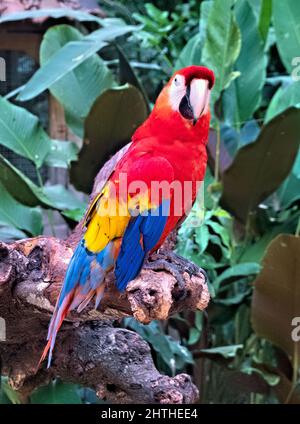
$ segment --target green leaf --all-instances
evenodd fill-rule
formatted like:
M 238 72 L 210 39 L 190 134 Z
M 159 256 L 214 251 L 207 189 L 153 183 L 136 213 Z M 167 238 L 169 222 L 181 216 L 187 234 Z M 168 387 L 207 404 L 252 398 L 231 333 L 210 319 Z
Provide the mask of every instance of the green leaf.
M 204 252 L 206 249 L 208 245 L 210 234 L 209 236 L 209 231 L 207 225 L 204 225 L 204 224 L 199 227 L 196 228 L 195 233 L 195 240 L 199 247 L 199 252 L 200 254 Z
M 21 404 L 21 401 L 18 393 L 12 388 L 8 382 L 8 378 L 6 377 L 1 377 L 1 388 L 4 393 L 9 400 L 12 404 Z
M 277 192 L 282 208 L 287 208 L 291 206 L 295 202 L 300 199 L 300 151 L 299 151 L 292 170 L 290 174 L 287 178 L 279 188 Z M 287 232 L 286 230 L 281 232 Z
M 98 23 L 104 25 L 111 22 L 109 19 L 102 19 L 96 16 L 86 12 L 79 11 L 73 10 L 70 8 L 42 8 L 44 9 L 32 10 L 28 10 L 14 13 L 10 13 L 5 15 L 0 18 L 0 23 L 17 21 L 29 19 L 52 18 L 58 19 L 62 18 L 67 17 L 74 19 L 78 21 L 83 21 L 87 22 L 89 21 Z
M 189 40 L 181 52 L 178 58 L 175 63 L 174 70 L 176 70 L 192 65 L 201 65 L 202 61 L 201 60 L 202 49 L 205 41 L 206 35 L 208 17 L 213 3 L 209 1 L 202 1 L 200 5 L 200 11 L 199 32 L 197 33 L 191 38 Z
M 60 210 L 68 210 L 81 209 L 86 208 L 86 204 L 82 201 L 77 198 L 71 191 L 66 189 L 63 185 L 54 185 L 50 186 L 44 186 L 44 192 L 49 200 L 52 206 L 53 207 Z
M 122 26 L 114 26 L 102 28 L 91 33 L 78 41 L 73 41 L 66 44 L 60 49 L 54 53 L 48 62 L 37 71 L 24 87 L 18 97 L 18 100 L 24 101 L 32 99 L 59 81 L 67 74 L 72 71 L 101 49 L 107 45 L 107 43 L 122 35 L 124 35 L 136 29 L 138 27 L 124 25 Z
M 243 344 L 236 344 L 238 345 L 233 345 L 216 347 L 207 349 L 201 349 L 200 352 L 204 353 L 210 356 L 211 355 L 220 355 L 227 359 L 229 359 L 234 358 L 237 354 L 239 350 L 243 348 Z
M 260 11 L 261 13 L 262 0 L 248 0 L 248 2 L 252 9 L 256 17 L 257 21 L 259 21 Z
M 198 342 L 200 338 L 202 332 L 203 320 L 203 313 L 199 311 L 196 311 L 195 314 L 195 327 L 192 327 L 189 332 L 189 337 L 187 343 L 188 345 L 192 345 Z
M 238 127 L 245 121 L 252 117 L 253 114 L 259 105 L 261 100 L 262 89 L 265 83 L 267 60 L 264 51 L 264 44 L 261 38 L 258 30 L 255 16 L 247 0 L 240 0 L 236 5 L 235 9 L 237 22 L 240 28 L 242 40 L 242 45 L 240 54 L 236 61 L 234 69 L 241 74 L 232 84 L 229 88 L 230 92 L 231 102 L 234 101 L 235 105 L 234 109 L 235 113 L 231 120 L 231 124 Z M 225 102 L 223 106 L 225 114 L 228 107 Z M 255 66 L 249 66 L 249 63 L 255 63 Z
M 263 268 L 257 278 L 254 285 L 254 291 L 252 303 L 252 324 L 255 331 L 259 337 L 263 337 L 282 349 L 290 356 L 295 359 L 295 354 L 300 359 L 299 341 L 297 350 L 292 337 L 293 326 L 292 322 L 295 317 L 299 317 L 300 309 L 299 263 L 300 251 L 300 237 L 282 234 L 272 241 L 263 260 Z
M 106 89 L 112 87 L 114 83 L 113 75 L 103 61 L 98 55 L 94 54 L 87 59 L 77 67 L 69 72 L 58 81 L 50 86 L 50 91 L 64 107 L 66 114 L 67 122 L 73 131 L 79 136 L 83 137 L 83 122 L 96 98 Z M 43 38 L 40 49 L 40 62 L 43 68 L 67 43 L 74 42 L 82 42 L 84 36 L 75 28 L 69 25 L 58 25 L 48 29 Z M 64 66 L 64 63 L 57 63 L 57 66 Z
M 173 339 L 169 336 L 164 334 L 161 330 L 157 321 L 153 321 L 148 325 L 144 325 L 131 318 L 127 318 L 125 321 L 127 327 L 132 329 L 141 335 L 144 339 L 150 343 L 153 348 L 159 355 L 164 362 L 171 370 L 173 372 L 177 369 L 181 369 L 185 364 L 189 363 L 189 364 L 193 363 L 193 359 L 191 354 L 188 349 L 177 341 Z
M 221 237 L 222 241 L 225 246 L 229 246 L 230 244 L 230 236 L 226 228 L 223 226 L 214 221 L 209 220 L 207 223 L 213 230 L 213 231 Z
M 300 109 L 291 108 L 276 117 L 263 127 L 257 140 L 256 141 L 241 148 L 238 152 L 231 165 L 223 174 L 223 193 L 221 199 L 221 203 L 224 208 L 228 210 L 242 222 L 246 222 L 249 213 L 253 211 L 261 202 L 279 187 L 289 173 L 292 167 L 299 148 L 299 137 Z
M 0 240 L 7 242 L 25 238 L 27 237 L 27 234 L 13 227 L 9 226 L 1 226 L 0 224 Z
M 12 403 L 6 395 L 3 390 L 0 389 L 0 405 L 6 404 L 10 404 Z
M 78 392 L 78 386 L 73 384 L 68 383 L 64 383 L 57 381 L 52 382 L 47 386 L 42 387 L 33 392 L 30 398 L 32 404 L 81 404 L 82 402 Z
M 49 206 L 49 201 L 43 192 L 41 188 L 37 186 L 28 178 L 20 171 L 15 167 L 5 158 L 0 154 L 0 180 L 3 185 L 10 194 L 18 201 L 25 205 L 30 206 L 35 206 L 40 205 L 45 206 Z
M 8 192 L 18 201 L 27 206 L 36 206 L 40 205 L 46 208 L 63 209 L 74 209 L 83 207 L 84 203 L 75 198 L 73 194 L 62 186 L 54 186 L 41 188 L 37 186 L 28 178 L 0 154 L 0 181 Z
M 213 3 L 209 0 L 205 0 L 201 2 L 200 7 L 200 12 L 199 29 L 199 33 L 201 46 L 203 46 L 206 38 L 207 28 L 209 17 L 212 7 Z
M 75 143 L 68 141 L 51 140 L 51 145 L 50 150 L 45 159 L 44 163 L 50 167 L 68 168 L 71 162 L 77 160 L 79 148 Z
M 10 226 L 20 230 L 24 230 L 31 235 L 35 236 L 41 234 L 42 228 L 42 217 L 41 212 L 39 209 L 27 207 L 17 202 L 7 191 L 0 182 L 0 196 L 1 200 L 0 205 L 0 225 Z
M 71 164 L 71 180 L 77 189 L 89 193 L 91 192 L 94 179 L 99 170 L 109 158 L 114 153 L 130 141 L 135 129 L 147 118 L 147 106 L 143 97 L 139 90 L 129 85 L 111 89 L 104 92 L 95 102 L 85 122 L 85 142 L 80 152 L 78 161 Z
M 275 237 L 282 233 L 294 233 L 297 225 L 298 217 L 294 215 L 291 219 L 287 220 L 280 225 L 276 225 L 264 234 L 254 243 L 249 244 L 244 252 L 239 258 L 239 262 L 256 262 L 260 263 L 266 251 L 268 246 Z M 300 187 L 297 193 L 299 198 L 300 194 Z
M 86 205 L 84 208 L 80 208 L 69 210 L 64 210 L 62 213 L 62 215 L 68 218 L 77 222 L 79 222 L 83 217 L 86 209 Z
M 300 1 L 288 0 L 283 1 L 273 0 L 273 20 L 276 36 L 276 40 L 280 56 L 288 72 L 291 73 L 293 69 L 292 61 L 294 57 L 298 57 L 300 50 Z
M 289 85 L 285 87 L 279 87 L 272 99 L 268 107 L 265 118 L 265 123 L 269 122 L 272 118 L 278 115 L 290 107 L 294 106 L 300 108 L 300 81 L 294 82 Z
M 268 34 L 271 21 L 272 13 L 272 1 L 274 0 L 262 0 L 259 18 L 259 23 L 258 27 L 259 29 L 260 35 L 264 43 L 266 42 Z
M 0 144 L 12 150 L 16 153 L 32 161 L 39 167 L 41 166 L 50 149 L 50 142 L 49 138 L 38 122 L 38 118 L 26 110 L 20 107 L 14 105 L 0 96 Z
M 174 70 L 178 70 L 184 67 L 186 67 L 192 65 L 200 65 L 201 63 L 201 52 L 202 48 L 199 34 L 197 33 L 191 38 L 189 40 L 185 47 L 184 47 L 175 63 Z
M 234 305 L 238 305 L 245 301 L 245 298 L 251 293 L 251 289 L 249 288 L 250 289 L 238 293 L 233 296 L 229 297 L 223 299 L 223 298 L 216 299 L 214 300 L 215 304 L 223 305 L 227 306 Z
M 143 95 L 145 103 L 147 106 L 147 112 L 149 113 L 151 112 L 149 99 L 147 94 L 142 84 L 131 65 L 130 62 L 122 48 L 117 44 L 116 45 L 119 56 L 119 74 L 120 84 L 123 85 L 128 84 L 133 86 L 137 88 Z
M 242 365 L 240 371 L 246 374 L 251 375 L 254 373 L 258 374 L 259 375 L 267 382 L 269 386 L 275 386 L 279 383 L 280 379 L 281 378 L 277 375 L 266 371 L 261 369 L 246 365 Z
M 216 81 L 212 94 L 212 104 L 218 99 L 221 93 L 230 83 L 233 77 L 233 66 L 239 54 L 241 45 L 241 35 L 232 10 L 234 0 L 214 1 L 208 19 L 206 35 L 206 39 L 203 47 L 202 56 L 202 63 L 206 66 L 212 68 L 215 73 Z
M 189 337 L 187 343 L 188 345 L 192 345 L 198 342 L 201 335 L 201 331 L 200 331 L 196 328 L 192 327 L 194 328 L 190 328 L 189 333 Z
M 243 277 L 257 274 L 260 270 L 261 268 L 259 264 L 254 262 L 254 263 L 249 262 L 251 263 L 245 263 L 237 264 L 227 269 L 214 280 L 213 285 L 217 291 L 220 286 L 220 284 L 224 281 L 229 278 L 238 277 Z

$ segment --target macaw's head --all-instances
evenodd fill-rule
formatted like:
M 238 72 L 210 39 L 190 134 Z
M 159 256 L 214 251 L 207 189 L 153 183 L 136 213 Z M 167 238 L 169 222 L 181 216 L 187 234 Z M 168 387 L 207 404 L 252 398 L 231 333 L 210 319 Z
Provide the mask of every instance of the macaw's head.
M 213 87 L 215 79 L 213 71 L 205 67 L 199 66 L 190 66 L 175 72 L 168 83 L 161 92 L 156 102 L 155 107 L 156 111 L 165 116 L 176 115 L 178 114 L 183 120 L 194 126 L 200 118 L 209 112 L 209 106 L 210 92 Z

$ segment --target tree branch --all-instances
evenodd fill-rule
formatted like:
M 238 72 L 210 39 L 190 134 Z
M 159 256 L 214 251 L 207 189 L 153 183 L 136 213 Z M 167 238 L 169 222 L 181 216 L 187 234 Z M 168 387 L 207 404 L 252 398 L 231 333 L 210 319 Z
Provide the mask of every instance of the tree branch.
M 79 314 L 75 312 L 70 313 L 58 335 L 52 367 L 48 371 L 44 368 L 35 370 L 44 346 L 49 321 L 73 250 L 82 233 L 82 227 L 78 226 L 67 241 L 49 237 L 39 237 L 18 241 L 11 244 L 0 243 L 0 316 L 4 318 L 6 323 L 6 340 L 0 343 L 0 352 L 2 363 L 2 373 L 9 376 L 11 384 L 25 398 L 38 386 L 46 383 L 52 378 L 58 376 L 64 380 L 78 383 L 95 389 L 100 397 L 112 402 L 191 403 L 196 401 L 198 393 L 189 376 L 182 373 L 173 378 L 161 375 L 156 369 L 153 363 L 149 346 L 139 335 L 131 331 L 113 326 L 113 322 L 127 316 L 133 316 L 142 323 L 148 323 L 155 319 L 164 320 L 173 314 L 186 310 L 206 309 L 209 299 L 205 274 L 201 269 L 172 252 L 174 241 L 171 237 L 160 250 L 148 259 L 152 269 L 144 269 L 138 277 L 128 285 L 125 293 L 119 293 L 115 287 L 113 275 L 109 274 L 105 280 L 106 292 L 97 311 L 91 305 Z M 104 166 L 96 179 L 94 190 L 99 191 L 99 187 L 104 184 L 114 166 L 114 158 Z M 185 287 L 182 293 L 178 279 L 173 276 L 179 275 L 184 282 Z M 162 263 L 168 264 L 166 268 L 162 267 Z

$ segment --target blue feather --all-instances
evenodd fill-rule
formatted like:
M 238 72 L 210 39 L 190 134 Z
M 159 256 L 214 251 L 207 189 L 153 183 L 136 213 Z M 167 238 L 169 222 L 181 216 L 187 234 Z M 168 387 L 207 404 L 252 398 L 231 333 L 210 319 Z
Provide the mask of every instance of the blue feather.
M 127 227 L 123 237 L 120 252 L 117 259 L 115 268 L 116 286 L 120 291 L 124 291 L 128 283 L 137 276 L 141 269 L 147 253 L 153 249 L 160 239 L 165 227 L 168 218 L 168 214 L 170 203 L 167 199 L 156 209 L 148 212 L 148 214 L 140 215 L 132 219 Z M 140 242 L 142 238 L 142 246 Z

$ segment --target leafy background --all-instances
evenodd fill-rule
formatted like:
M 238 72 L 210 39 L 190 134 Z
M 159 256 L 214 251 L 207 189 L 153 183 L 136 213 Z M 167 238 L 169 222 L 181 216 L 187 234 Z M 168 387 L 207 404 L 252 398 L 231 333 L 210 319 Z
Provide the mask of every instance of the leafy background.
M 159 91 L 174 70 L 193 64 L 205 64 L 216 72 L 216 84 L 212 98 L 213 119 L 208 147 L 209 165 L 205 178 L 205 210 L 202 227 L 192 227 L 184 223 L 179 232 L 177 252 L 207 270 L 212 300 L 206 312 L 188 312 L 172 317 L 168 322 L 153 322 L 146 327 L 131 319 L 124 320 L 124 325 L 140 333 L 151 345 L 154 359 L 161 372 L 171 375 L 181 371 L 191 374 L 201 393 L 201 403 L 300 403 L 299 378 L 300 343 L 292 340 L 293 318 L 300 315 L 300 156 L 299 151 L 300 59 L 300 3 L 296 0 L 247 0 L 163 1 L 157 0 L 150 3 L 131 1 L 100 2 L 108 16 L 104 20 L 81 12 L 73 12 L 74 24 L 60 24 L 59 20 L 45 33 L 40 50 L 40 67 L 25 85 L 0 99 L 0 144 L 32 163 L 36 173 L 34 182 L 4 156 L 0 155 L 0 238 L 7 240 L 42 234 L 46 219 L 51 221 L 54 212 L 60 214 L 70 228 L 80 219 L 86 205 L 85 197 L 77 193 L 90 191 L 96 172 L 110 155 L 130 140 L 133 131 L 147 116 Z M 11 389 L 7 380 L 2 378 L 0 403 L 99 403 L 92 391 L 58 381 L 39 389 L 29 399 L 23 400 Z M 62 106 L 70 130 L 80 138 L 80 143 L 51 139 L 36 116 L 28 111 L 26 103 L 48 89 Z M 64 168 L 70 172 L 68 185 L 49 185 L 40 172 L 44 166 Z M 41 12 L 33 11 L 26 15 L 38 17 Z

